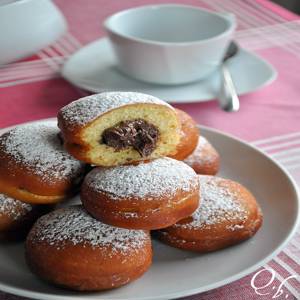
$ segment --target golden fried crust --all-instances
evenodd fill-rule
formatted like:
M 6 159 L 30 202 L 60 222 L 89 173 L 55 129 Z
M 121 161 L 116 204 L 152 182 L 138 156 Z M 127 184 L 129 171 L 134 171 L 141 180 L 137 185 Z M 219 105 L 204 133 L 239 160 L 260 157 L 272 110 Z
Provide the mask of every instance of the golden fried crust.
M 108 193 L 102 192 L 96 192 L 88 187 L 87 185 L 83 184 L 81 191 L 81 200 L 86 210 L 94 217 L 104 223 L 123 228 L 151 230 L 156 229 L 165 228 L 190 215 L 195 211 L 199 203 L 199 186 L 195 185 L 194 189 L 188 192 L 180 190 L 173 196 L 166 195 L 162 197 L 148 198 L 146 197 L 142 199 L 133 198 L 112 199 Z
M 220 168 L 220 156 L 216 149 L 206 140 L 204 144 L 199 148 L 199 144 L 197 146 L 193 153 L 188 156 L 184 161 L 186 163 L 191 167 L 192 167 L 197 174 L 208 175 L 216 175 L 218 172 Z M 202 135 L 199 139 L 203 139 Z
M 20 217 L 15 218 L 10 214 L 4 212 L 0 214 L 0 241 L 7 240 L 14 240 L 25 239 L 26 235 L 35 221 L 42 215 L 48 212 L 53 208 L 49 205 L 34 205 L 30 211 L 28 211 L 20 205 L 16 204 L 14 208 L 14 215 L 20 215 Z
M 17 161 L 11 156 L 7 154 L 0 147 L 0 184 L 2 183 L 6 185 L 22 189 L 23 188 L 35 194 L 43 196 L 51 196 L 64 195 L 70 187 L 71 183 L 70 180 L 65 179 L 61 179 L 51 178 L 51 182 L 45 181 L 43 176 L 35 174 L 33 170 L 26 166 L 22 165 L 22 162 Z M 2 135 L 2 139 L 4 138 Z
M 82 126 L 71 124 L 65 121 L 60 111 L 57 116 L 58 124 L 58 126 L 61 131 L 61 135 L 64 142 L 64 147 L 67 152 L 77 159 L 81 161 L 83 161 L 90 164 L 93 164 L 93 160 L 92 162 L 87 154 L 91 147 L 83 140 L 82 135 L 83 129 L 89 126 L 87 125 L 83 127 L 84 126 Z
M 18 199 L 23 202 L 33 204 L 52 204 L 60 202 L 65 199 L 72 195 L 65 195 L 67 194 L 52 196 L 46 196 L 34 194 L 22 188 L 18 188 L 4 181 L 2 183 L 0 180 L 0 189 L 1 193 L 4 193 L 10 196 L 10 197 Z M 75 188 L 74 195 L 76 191 L 76 189 Z
M 26 260 L 32 272 L 47 281 L 66 288 L 83 291 L 96 291 L 114 288 L 124 285 L 140 277 L 150 266 L 152 262 L 152 253 L 150 236 L 143 248 L 135 249 L 125 254 L 121 252 L 117 253 L 108 247 L 94 246 L 87 244 L 77 244 L 75 245 L 70 242 L 65 243 L 64 247 L 60 248 L 54 245 L 50 245 L 46 241 L 32 242 L 30 234 L 26 242 Z
M 179 119 L 181 123 L 181 138 L 179 143 L 176 149 L 176 153 L 172 155 L 169 155 L 169 157 L 179 160 L 183 160 L 193 152 L 197 145 L 199 136 L 199 127 L 198 129 L 197 124 L 192 118 L 192 117 L 185 112 L 181 110 L 177 109 L 175 109 Z
M 247 212 L 247 216 L 244 221 L 239 218 L 228 220 L 225 219 L 213 224 L 205 224 L 201 226 L 195 226 L 189 227 L 184 225 L 193 222 L 192 217 L 184 219 L 174 225 L 154 233 L 162 241 L 174 247 L 186 250 L 201 252 L 208 252 L 218 250 L 239 243 L 252 237 L 262 225 L 263 218 L 261 210 L 254 197 L 246 188 L 235 182 L 228 180 L 226 183 L 230 192 L 237 193 L 237 198 L 242 208 Z
M 0 192 L 6 194 L 11 197 L 18 199 L 24 202 L 35 204 L 45 204 L 56 203 L 76 193 L 80 182 L 83 178 L 83 174 L 90 168 L 86 167 L 82 174 L 77 177 L 73 181 L 69 178 L 61 179 L 63 178 L 49 178 L 45 181 L 44 177 L 36 174 L 29 168 L 22 165 L 22 163 L 16 161 L 11 157 L 5 153 L 4 154 L 0 147 Z
M 87 168 L 83 164 L 76 167 L 74 174 L 70 174 L 63 176 L 56 176 L 59 174 L 58 167 L 64 167 L 64 163 L 67 165 L 72 158 L 66 153 L 65 157 L 60 153 L 64 153 L 62 149 L 57 149 L 58 157 L 58 162 L 62 164 L 58 166 L 53 164 L 52 168 L 49 162 L 43 161 L 43 158 L 33 163 L 26 162 L 26 152 L 17 157 L 6 148 L 13 143 L 12 147 L 18 154 L 19 148 L 25 148 L 28 143 L 27 151 L 36 150 L 30 143 L 29 137 L 25 137 L 18 145 L 18 138 L 14 145 L 14 133 L 20 139 L 22 133 L 18 132 L 18 128 L 14 129 L 0 136 L 0 193 L 4 193 L 11 197 L 21 200 L 21 201 L 34 204 L 39 203 L 45 204 L 58 202 L 67 197 L 74 194 L 79 185 L 82 180 Z M 40 138 L 41 142 L 45 140 L 46 146 L 41 150 L 49 151 L 49 156 L 54 162 L 55 150 L 60 140 L 47 144 L 47 138 L 52 138 L 57 136 L 51 130 L 56 127 L 45 125 L 46 135 Z M 36 132 L 37 136 L 41 135 L 37 123 L 36 127 L 28 128 L 28 132 Z M 40 156 L 48 154 L 47 151 Z M 46 134 L 49 129 L 49 135 Z M 43 125 L 41 122 L 41 129 Z M 43 166 L 48 163 L 46 167 Z

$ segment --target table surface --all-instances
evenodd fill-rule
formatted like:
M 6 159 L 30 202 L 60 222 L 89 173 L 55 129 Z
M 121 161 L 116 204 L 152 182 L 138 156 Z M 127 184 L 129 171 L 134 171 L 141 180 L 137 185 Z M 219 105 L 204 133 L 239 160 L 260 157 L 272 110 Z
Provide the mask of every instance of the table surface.
M 300 185 L 300 22 L 299 17 L 265 0 L 174 0 L 171 2 L 195 5 L 219 11 L 228 11 L 236 14 L 238 22 L 236 39 L 242 47 L 254 51 L 273 65 L 278 70 L 278 78 L 274 83 L 256 92 L 241 96 L 241 110 L 235 114 L 229 114 L 221 111 L 215 101 L 195 104 L 175 105 L 192 115 L 198 123 L 225 131 L 250 142 L 269 154 L 284 166 Z M 59 72 L 63 63 L 71 54 L 84 45 L 103 36 L 104 32 L 101 26 L 102 20 L 114 12 L 127 8 L 147 4 L 155 4 L 169 2 L 161 0 L 91 0 L 87 1 L 75 0 L 70 1 L 56 0 L 55 2 L 65 15 L 69 25 L 69 31 L 54 44 L 40 51 L 33 57 L 0 68 L 0 128 L 28 121 L 55 116 L 59 108 L 71 101 L 88 94 L 71 85 L 61 78 Z M 279 286 L 283 282 L 283 295 L 276 299 L 300 299 L 300 229 L 291 242 L 279 255 L 264 267 L 275 271 L 276 277 L 273 285 Z M 184 299 L 272 299 L 274 292 L 270 287 L 265 296 L 258 296 L 249 284 L 254 273 L 235 282 L 211 291 L 189 297 Z M 18 300 L 22 298 L 0 292 L 0 299 Z M 296 274 L 297 277 L 284 282 L 286 278 Z

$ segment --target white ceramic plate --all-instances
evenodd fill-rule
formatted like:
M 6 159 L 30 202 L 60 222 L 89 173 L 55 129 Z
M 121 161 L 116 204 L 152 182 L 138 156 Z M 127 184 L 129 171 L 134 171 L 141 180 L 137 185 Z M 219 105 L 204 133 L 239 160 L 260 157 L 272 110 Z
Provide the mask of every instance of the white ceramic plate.
M 142 92 L 154 95 L 171 103 L 177 103 L 200 102 L 216 99 L 219 90 L 220 82 L 219 72 L 216 72 L 207 79 L 190 84 L 173 86 L 169 85 L 157 85 L 146 83 L 132 79 L 121 73 L 117 70 L 114 56 L 111 47 L 107 38 L 103 38 L 84 47 L 74 54 L 65 64 L 62 70 L 62 76 L 75 85 L 86 90 L 93 92 L 100 92 L 112 90 L 130 90 Z M 250 52 L 240 49 L 237 55 L 227 62 L 232 77 L 239 95 L 254 91 L 272 82 L 276 78 L 277 73 L 273 67 L 264 60 Z
M 233 247 L 205 255 L 179 250 L 154 241 L 154 259 L 152 267 L 145 275 L 136 281 L 124 287 L 110 291 L 87 294 L 56 288 L 41 281 L 31 274 L 25 263 L 23 244 L 0 244 L 0 290 L 30 298 L 53 300 L 95 299 L 100 300 L 128 299 L 135 300 L 176 298 L 206 291 L 223 285 L 238 279 L 248 274 L 264 264 L 280 251 L 291 237 L 295 230 L 299 212 L 298 194 L 296 186 L 290 176 L 274 161 L 258 150 L 246 143 L 222 133 L 209 128 L 201 127 L 202 134 L 208 138 L 221 154 L 221 169 L 220 176 L 237 180 L 246 186 L 253 192 L 262 208 L 264 215 L 264 224 L 257 234 L 252 239 Z

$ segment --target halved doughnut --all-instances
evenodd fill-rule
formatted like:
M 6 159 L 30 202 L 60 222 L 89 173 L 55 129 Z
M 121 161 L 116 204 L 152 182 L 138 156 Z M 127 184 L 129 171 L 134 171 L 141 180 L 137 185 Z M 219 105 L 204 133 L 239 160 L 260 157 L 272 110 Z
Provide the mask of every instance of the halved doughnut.
M 85 97 L 71 103 L 61 109 L 58 115 L 58 123 L 63 135 L 65 146 L 68 152 L 78 159 L 99 166 L 112 166 L 147 160 L 169 155 L 175 152 L 180 139 L 180 122 L 175 111 L 171 106 L 155 97 L 144 94 L 132 92 L 108 92 Z

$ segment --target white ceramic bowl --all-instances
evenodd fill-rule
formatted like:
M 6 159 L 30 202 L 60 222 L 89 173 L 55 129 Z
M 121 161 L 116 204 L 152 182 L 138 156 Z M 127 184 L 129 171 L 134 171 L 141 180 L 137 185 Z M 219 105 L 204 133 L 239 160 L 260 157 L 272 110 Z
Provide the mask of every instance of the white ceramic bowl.
M 204 78 L 217 68 L 221 61 L 235 29 L 235 18 L 212 12 L 197 7 L 173 4 L 164 4 L 138 7 L 119 12 L 106 19 L 104 25 L 114 49 L 120 70 L 133 78 L 148 82 L 162 84 L 179 84 L 191 82 Z
M 17 1 L 6 1 L 1 4 L 0 1 L 0 65 L 14 61 L 33 54 L 39 50 L 55 41 L 67 28 L 65 20 L 63 16 L 56 6 L 49 0 L 21 0 Z

